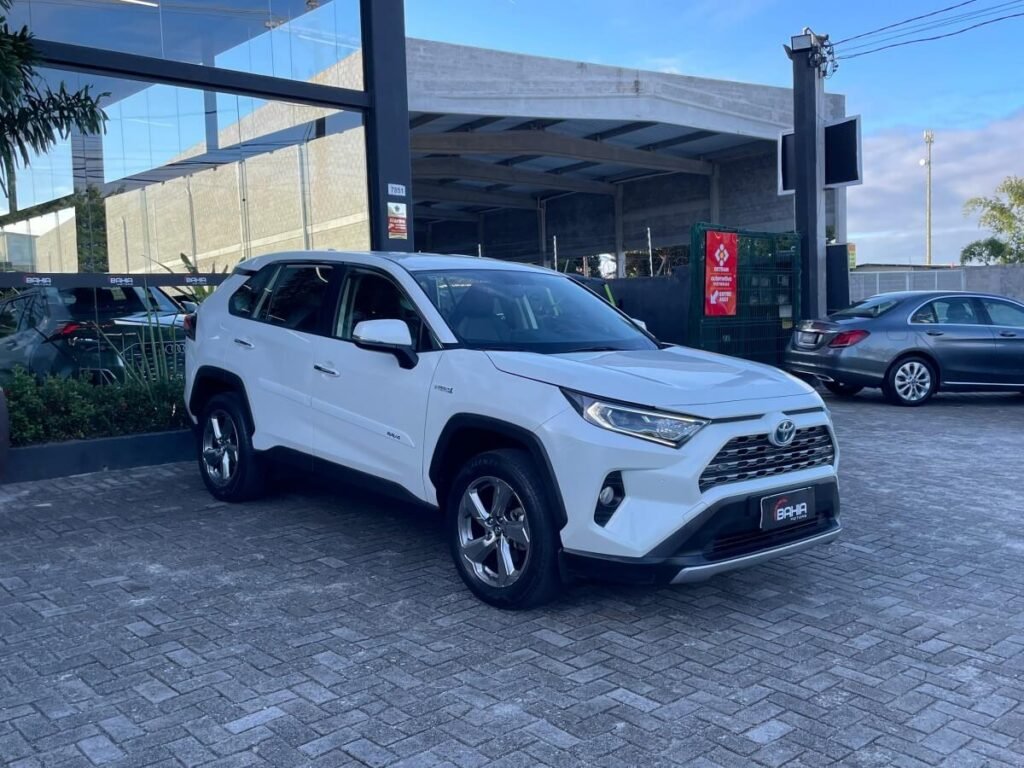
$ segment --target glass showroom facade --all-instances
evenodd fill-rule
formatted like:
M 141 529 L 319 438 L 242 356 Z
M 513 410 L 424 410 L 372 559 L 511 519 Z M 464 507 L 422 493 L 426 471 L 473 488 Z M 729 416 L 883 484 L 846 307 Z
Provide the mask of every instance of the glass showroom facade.
M 0 206 L 0 270 L 38 273 L 100 272 L 165 274 L 193 264 L 202 272 L 221 271 L 258 254 L 291 249 L 405 249 L 412 240 L 387 238 L 387 189 L 409 188 L 404 32 L 401 0 L 130 0 L 17 0 L 10 21 L 28 25 L 37 38 L 41 77 L 51 87 L 83 88 L 103 96 L 101 103 L 109 119 L 102 134 L 71 136 L 17 171 Z

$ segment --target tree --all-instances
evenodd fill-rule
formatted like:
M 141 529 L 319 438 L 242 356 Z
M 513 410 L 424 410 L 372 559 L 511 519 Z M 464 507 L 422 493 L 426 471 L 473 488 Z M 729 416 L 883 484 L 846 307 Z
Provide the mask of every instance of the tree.
M 55 93 L 37 77 L 35 69 L 37 58 L 32 42 L 32 36 L 26 26 L 14 31 L 8 25 L 6 17 L 13 0 L 0 0 L 0 189 L 8 197 L 10 212 L 17 211 L 16 170 L 18 165 L 24 167 L 29 164 L 31 152 L 45 153 L 75 130 L 88 134 L 101 132 L 107 118 L 99 103 L 105 94 L 93 97 L 88 86 L 74 92 L 68 91 L 62 82 Z
M 1024 177 L 1008 176 L 996 189 L 996 195 L 991 197 L 973 197 L 966 202 L 964 208 L 965 215 L 979 214 L 979 225 L 992 231 L 992 237 L 969 244 L 961 252 L 961 264 L 973 262 L 1007 264 L 1024 264 Z
M 972 263 L 989 264 L 996 264 L 1007 263 L 1008 246 L 1002 241 L 994 237 L 990 237 L 985 239 L 974 241 L 963 248 L 960 257 L 960 262 L 964 265 Z

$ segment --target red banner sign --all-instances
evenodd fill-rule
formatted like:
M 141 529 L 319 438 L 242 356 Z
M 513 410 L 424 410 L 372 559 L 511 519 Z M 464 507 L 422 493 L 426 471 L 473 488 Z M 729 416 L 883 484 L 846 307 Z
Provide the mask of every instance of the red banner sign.
M 705 316 L 735 316 L 737 303 L 738 240 L 737 234 L 714 231 L 707 231 L 706 236 L 705 263 L 705 303 L 704 312 Z

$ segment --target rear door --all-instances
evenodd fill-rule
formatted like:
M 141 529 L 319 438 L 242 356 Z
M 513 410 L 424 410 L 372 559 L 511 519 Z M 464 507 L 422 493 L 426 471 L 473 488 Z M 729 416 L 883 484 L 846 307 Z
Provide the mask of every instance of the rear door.
M 911 314 L 910 325 L 916 334 L 918 345 L 931 351 L 941 367 L 941 379 L 944 384 L 975 384 L 993 381 L 996 373 L 994 333 L 982 315 L 982 309 L 972 296 L 957 295 L 938 298 L 926 303 Z
M 979 300 L 991 325 L 994 336 L 994 353 L 995 383 L 1024 387 L 1024 305 L 1008 300 L 982 297 Z
M 306 453 L 312 450 L 313 420 L 310 405 L 313 349 L 335 271 L 331 264 L 281 262 L 265 267 L 234 292 L 229 301 L 229 311 L 221 321 L 225 341 L 226 367 L 243 378 L 255 423 L 254 446 L 261 450 L 279 446 Z

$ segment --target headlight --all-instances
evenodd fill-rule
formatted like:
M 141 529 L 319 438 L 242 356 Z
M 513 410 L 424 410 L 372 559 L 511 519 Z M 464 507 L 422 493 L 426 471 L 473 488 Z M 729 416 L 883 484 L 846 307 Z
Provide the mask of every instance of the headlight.
M 679 414 L 672 414 L 620 403 L 602 401 L 570 390 L 561 390 L 584 419 L 594 425 L 618 433 L 628 435 L 678 449 L 707 424 L 707 420 Z

